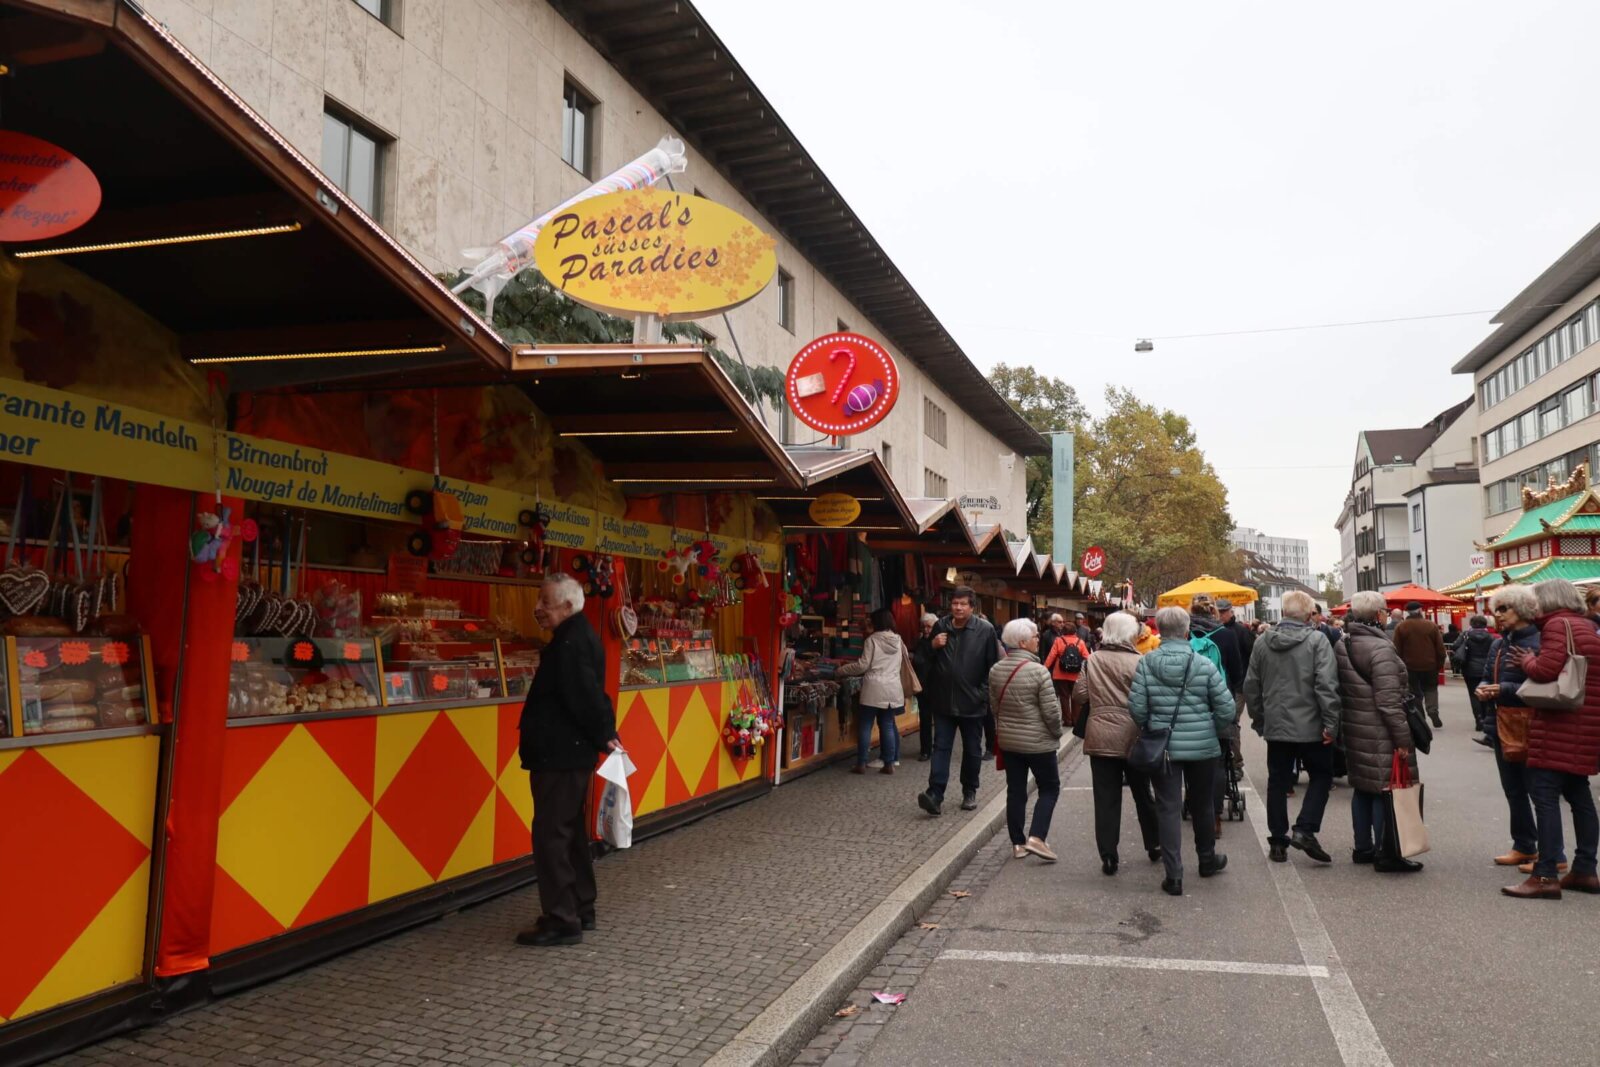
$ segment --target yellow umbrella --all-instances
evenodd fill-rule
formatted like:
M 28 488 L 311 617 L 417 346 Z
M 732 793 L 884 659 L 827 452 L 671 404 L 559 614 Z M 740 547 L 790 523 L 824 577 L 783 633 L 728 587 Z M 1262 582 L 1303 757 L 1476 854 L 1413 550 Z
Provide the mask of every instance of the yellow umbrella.
M 1164 593 L 1158 597 L 1158 607 L 1178 606 L 1188 608 L 1193 597 L 1204 594 L 1214 598 L 1225 597 L 1238 606 L 1258 600 L 1257 590 L 1204 574 L 1197 578 Z

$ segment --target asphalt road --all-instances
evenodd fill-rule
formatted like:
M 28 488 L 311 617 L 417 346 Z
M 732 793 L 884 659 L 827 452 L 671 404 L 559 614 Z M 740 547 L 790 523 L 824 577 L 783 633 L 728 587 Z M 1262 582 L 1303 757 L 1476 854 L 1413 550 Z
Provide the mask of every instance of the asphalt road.
M 1323 866 L 1292 850 L 1288 865 L 1267 862 L 1263 801 L 1251 790 L 1246 822 L 1226 823 L 1220 848 L 1231 857 L 1227 870 L 1211 880 L 1196 876 L 1191 840 L 1185 840 L 1185 897 L 1160 893 L 1160 867 L 1144 858 L 1130 802 L 1125 804 L 1120 873 L 1103 877 L 1094 844 L 1087 761 L 1069 779 L 1050 838 L 1063 862 L 1007 861 L 985 890 L 969 900 L 957 929 L 859 1061 L 870 1066 L 1011 1063 L 1196 1063 L 1288 1065 L 1486 1064 L 1500 1062 L 1595 1062 L 1594 1013 L 1600 1002 L 1600 898 L 1571 894 L 1558 903 L 1503 898 L 1498 888 L 1523 877 L 1490 861 L 1509 846 L 1506 809 L 1490 751 L 1473 743 L 1466 694 L 1458 681 L 1441 693 L 1445 727 L 1422 766 L 1432 849 L 1418 875 L 1382 875 L 1350 863 L 1349 788 L 1335 788 L 1320 837 L 1335 863 Z M 1246 770 L 1252 789 L 1265 789 L 1265 745 L 1246 729 Z

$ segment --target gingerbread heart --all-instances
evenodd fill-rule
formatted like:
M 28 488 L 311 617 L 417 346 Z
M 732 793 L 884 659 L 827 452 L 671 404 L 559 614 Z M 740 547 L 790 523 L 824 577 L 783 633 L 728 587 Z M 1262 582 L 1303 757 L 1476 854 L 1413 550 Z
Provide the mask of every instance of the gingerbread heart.
M 48 576 L 43 570 L 22 566 L 14 566 L 0 573 L 0 605 L 10 614 L 16 616 L 30 615 L 38 611 L 49 591 L 50 585 Z
M 65 600 L 63 618 L 73 629 L 74 633 L 83 633 L 93 616 L 94 588 L 97 583 L 82 583 L 68 590 Z
M 241 583 L 238 588 L 238 598 L 236 606 L 236 624 L 241 625 L 245 624 L 252 616 L 265 594 L 264 590 L 258 582 L 247 581 Z

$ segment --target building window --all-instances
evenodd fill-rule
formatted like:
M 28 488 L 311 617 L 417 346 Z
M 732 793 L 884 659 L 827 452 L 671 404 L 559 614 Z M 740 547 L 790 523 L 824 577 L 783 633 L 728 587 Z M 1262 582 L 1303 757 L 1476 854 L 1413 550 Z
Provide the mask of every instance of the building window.
M 1422 527 L 1422 510 L 1421 503 L 1412 503 L 1412 531 L 1421 531 Z
M 925 467 L 925 480 L 924 495 L 929 498 L 942 499 L 948 499 L 948 482 L 945 477 Z
M 564 85 L 562 136 L 562 157 L 565 162 L 584 176 L 590 177 L 593 152 L 593 122 L 596 103 L 575 85 L 570 80 Z
M 1564 423 L 1570 425 L 1582 420 L 1590 414 L 1590 382 L 1587 378 L 1577 386 L 1562 394 L 1562 400 Z
M 322 158 L 322 169 L 328 177 L 371 217 L 378 218 L 382 207 L 381 196 L 387 140 L 341 114 L 328 109 L 324 114 Z
M 353 0 L 356 4 L 371 15 L 390 27 L 394 25 L 394 14 L 395 0 Z
M 945 410 L 930 399 L 924 397 L 924 432 L 927 437 L 942 446 L 947 446 L 947 419 Z
M 795 328 L 794 317 L 794 280 L 791 275 L 780 269 L 778 273 L 778 321 L 780 326 L 793 333 Z

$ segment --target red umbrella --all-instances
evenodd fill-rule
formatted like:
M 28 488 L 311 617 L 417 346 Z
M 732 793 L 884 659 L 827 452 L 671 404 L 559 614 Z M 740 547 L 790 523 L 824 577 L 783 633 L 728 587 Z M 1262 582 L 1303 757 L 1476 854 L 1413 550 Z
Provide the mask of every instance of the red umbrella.
M 1383 594 L 1389 608 L 1405 608 L 1408 603 L 1418 602 L 1424 610 L 1464 607 L 1464 601 L 1415 584 L 1409 584 Z

